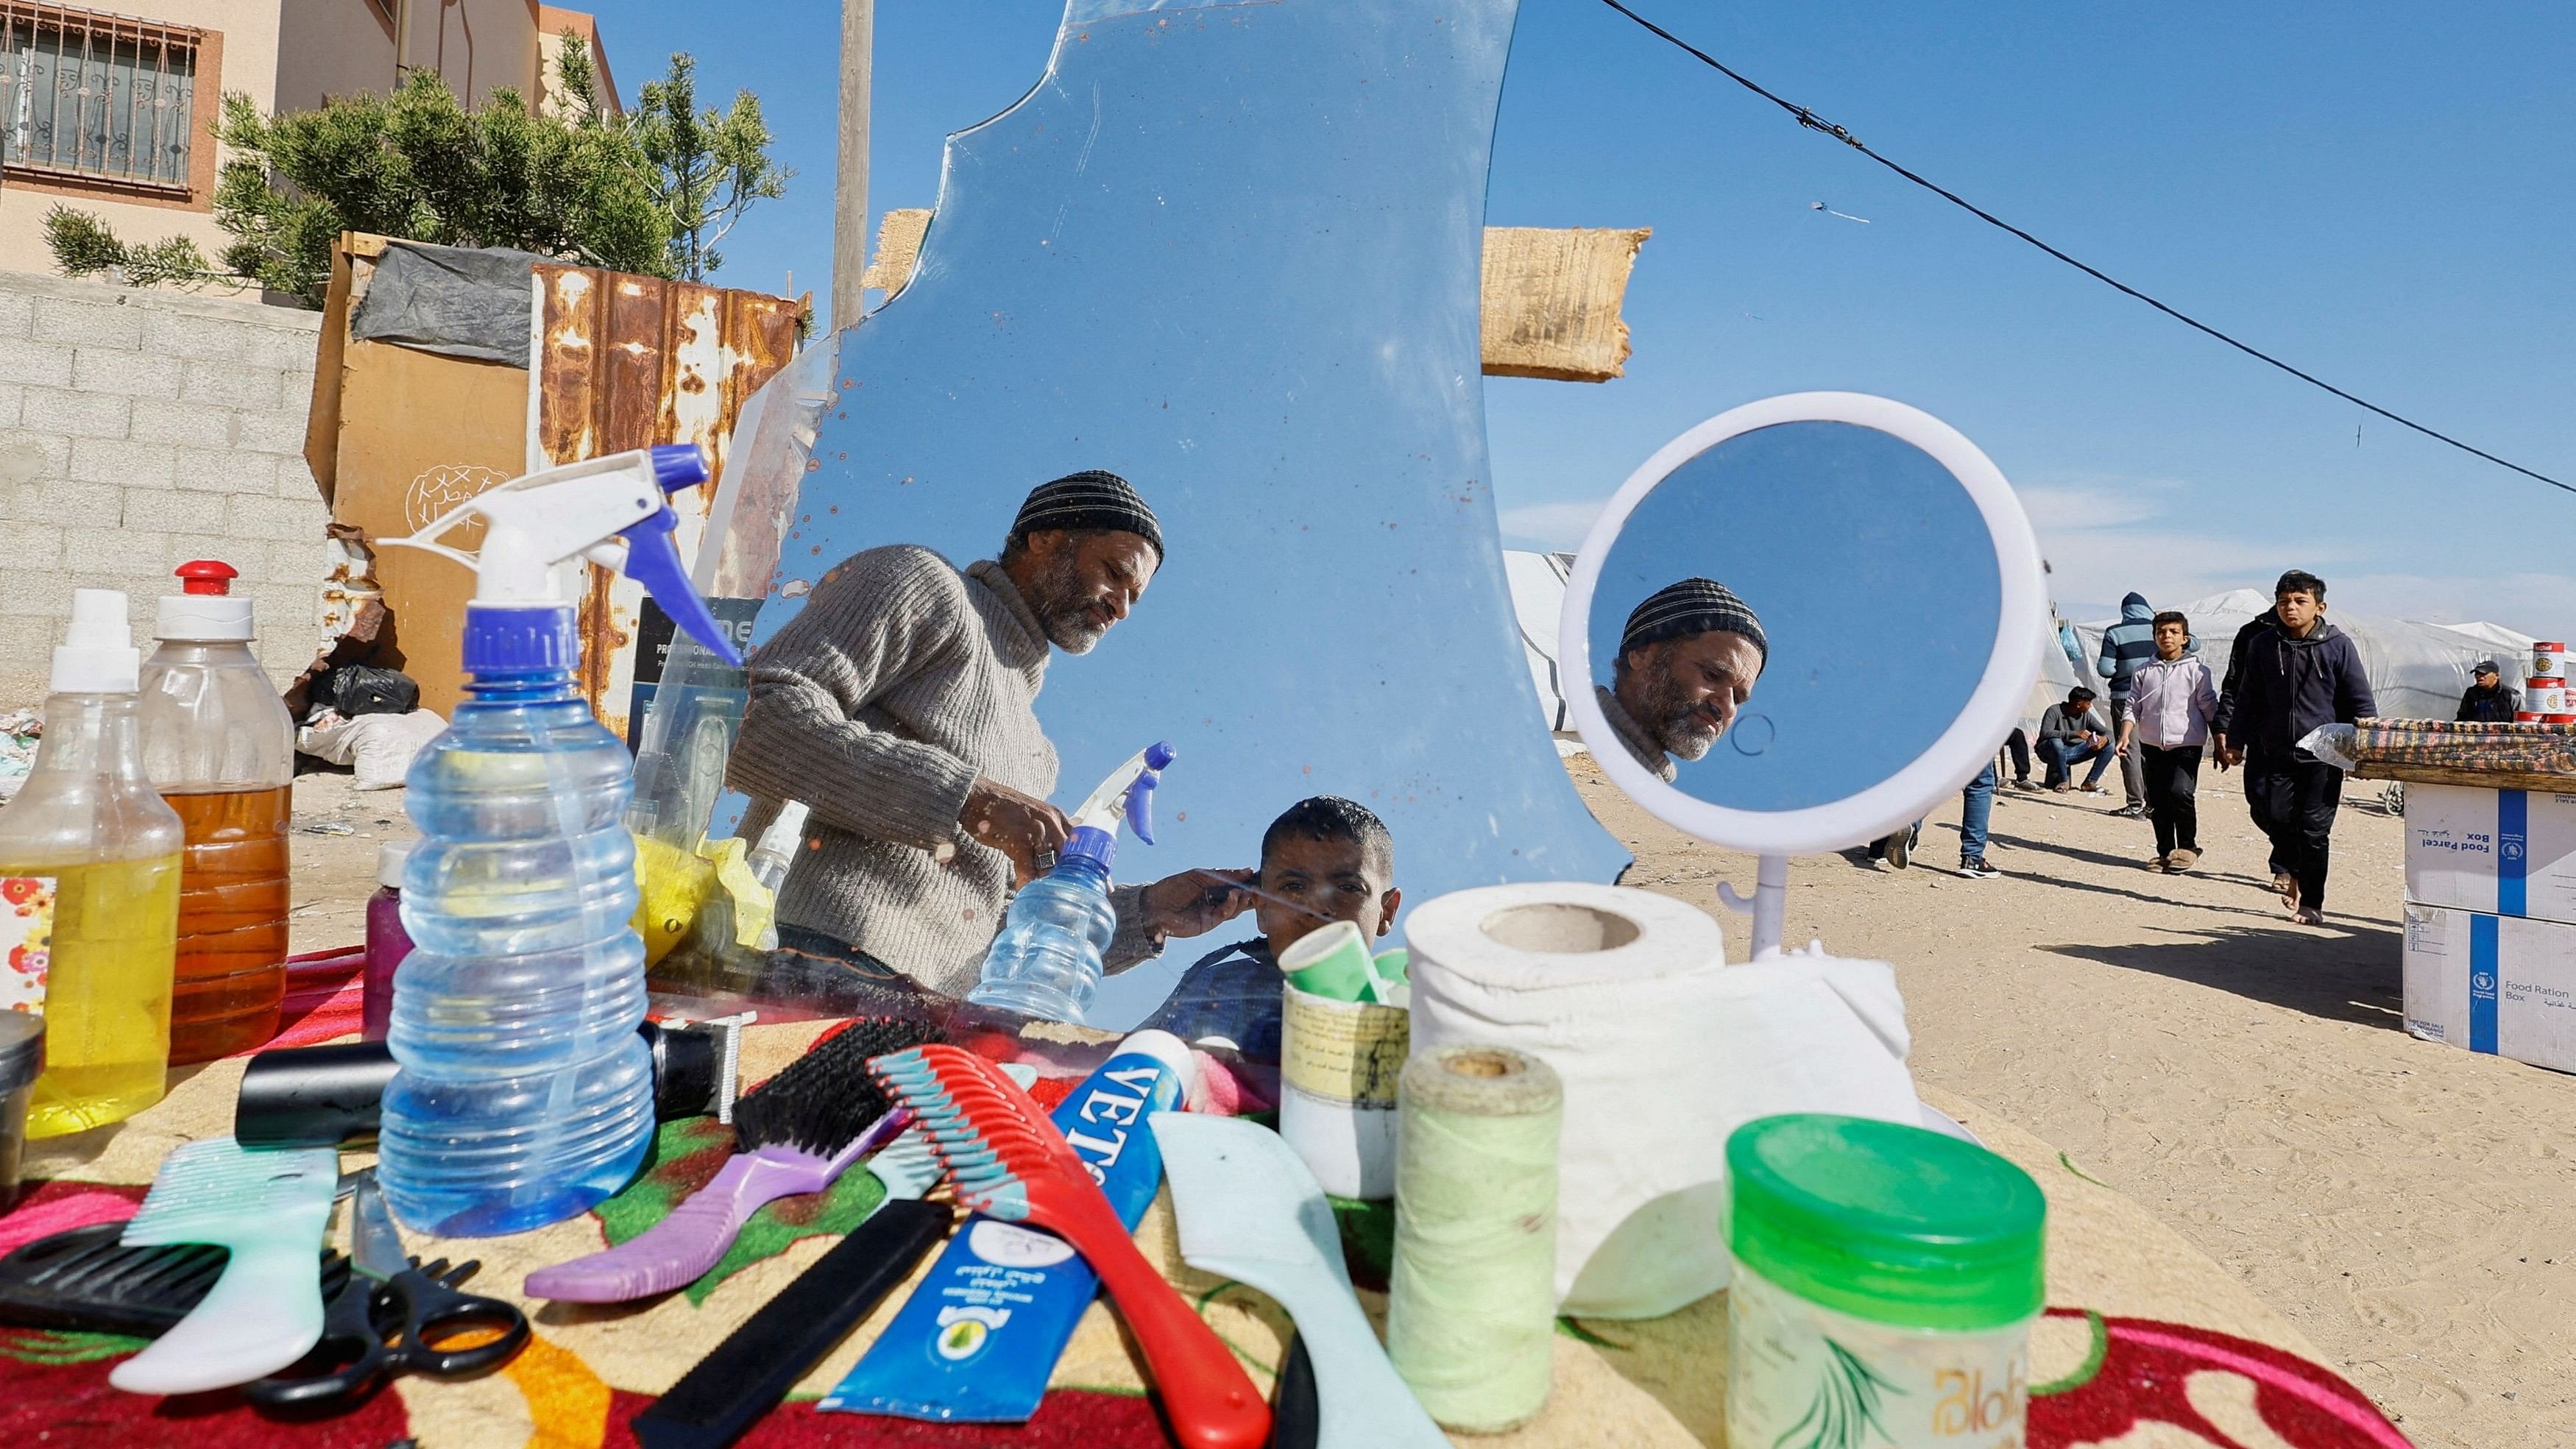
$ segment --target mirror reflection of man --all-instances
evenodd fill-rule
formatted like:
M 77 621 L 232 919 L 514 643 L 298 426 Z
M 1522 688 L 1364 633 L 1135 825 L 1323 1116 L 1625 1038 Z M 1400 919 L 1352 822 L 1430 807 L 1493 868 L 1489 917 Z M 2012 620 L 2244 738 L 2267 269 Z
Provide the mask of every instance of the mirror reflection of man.
M 1767 663 L 1767 639 L 1756 615 L 1735 593 L 1716 581 L 1694 577 L 1671 584 L 1640 603 L 1625 622 L 1610 686 L 1596 686 L 1597 697 L 1610 726 L 1640 764 L 1668 782 L 1676 778 L 1679 762 L 1701 759 L 1731 725 Z
M 728 783 L 755 799 L 740 833 L 753 839 L 786 799 L 810 806 L 805 840 L 777 902 L 781 942 L 886 981 L 899 976 L 953 997 L 972 990 L 1010 892 L 1067 842 L 1071 822 L 1045 798 L 1056 788 L 1059 758 L 1032 709 L 1054 649 L 1084 655 L 1138 603 L 1163 558 L 1163 537 L 1150 507 L 1123 478 L 1089 470 L 1038 486 L 1017 513 L 999 557 L 958 569 L 926 547 L 890 544 L 845 558 L 817 582 L 800 612 L 753 656 L 745 718 L 728 769 Z M 1116 888 L 1117 934 L 1104 954 L 1113 971 L 1158 954 L 1165 938 L 1201 935 L 1241 905 L 1187 872 L 1152 885 Z

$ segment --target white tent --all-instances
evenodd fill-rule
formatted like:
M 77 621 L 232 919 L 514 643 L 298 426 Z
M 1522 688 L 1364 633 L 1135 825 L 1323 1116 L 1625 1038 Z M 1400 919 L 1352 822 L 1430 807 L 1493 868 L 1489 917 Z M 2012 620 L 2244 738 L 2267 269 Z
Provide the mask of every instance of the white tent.
M 2493 658 L 2504 666 L 2507 682 L 2520 687 L 2518 659 L 2528 657 L 2533 637 L 2488 622 L 2446 625 L 2350 613 L 2330 606 L 2326 618 L 2355 639 L 2382 718 L 2452 719 L 2476 662 Z M 2213 673 L 2223 678 L 2238 628 L 2271 607 L 2272 599 L 2256 589 L 2243 588 L 2180 605 Z M 2114 620 L 2076 625 L 2090 675 L 2099 655 L 2102 633 Z
M 1575 555 L 1507 550 L 1504 555 L 1506 573 L 1525 653 L 1539 701 L 1562 755 L 1582 752 L 1566 697 L 1566 690 L 1557 665 L 1557 645 L 1564 593 Z

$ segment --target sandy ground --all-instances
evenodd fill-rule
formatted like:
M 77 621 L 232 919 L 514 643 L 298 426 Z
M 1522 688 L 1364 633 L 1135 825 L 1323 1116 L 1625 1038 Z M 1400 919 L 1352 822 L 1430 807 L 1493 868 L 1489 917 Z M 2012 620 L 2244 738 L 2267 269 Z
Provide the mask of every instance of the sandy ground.
M 377 890 L 376 869 L 382 843 L 414 840 L 418 834 L 403 812 L 404 791 L 354 791 L 351 774 L 325 772 L 304 775 L 295 780 L 290 842 L 292 881 L 290 949 L 298 953 L 362 943 L 367 899 Z
M 1974 1100 L 2067 1152 L 2079 1169 L 2142 1202 L 2300 1327 L 2424 1449 L 2576 1445 L 2576 1078 L 2408 1037 L 2400 1019 L 2401 824 L 2367 800 L 2348 799 L 2337 826 L 2326 929 L 2292 927 L 2270 891 L 2265 848 L 2230 781 L 2203 788 L 2203 870 L 2182 879 L 2148 871 L 2149 825 L 2107 816 L 2102 799 L 2003 792 L 1991 825 L 2000 880 L 1958 878 L 1955 800 L 1926 825 L 1915 868 L 1900 872 L 1843 856 L 1793 862 L 1786 939 L 1895 963 L 1908 1005 L 1918 1079 Z M 1713 908 L 1719 879 L 1750 890 L 1752 858 L 1705 847 L 1651 819 L 1579 757 L 1570 767 L 1597 815 L 1638 853 L 1627 882 Z M 1729 949 L 1740 958 L 1749 937 L 1744 917 L 1728 918 Z
M 2269 891 L 2263 848 L 2230 784 L 2204 789 L 2204 870 L 2184 879 L 2147 872 L 2148 826 L 2106 816 L 2102 799 L 2004 793 L 1995 812 L 1993 860 L 2006 878 L 1976 883 L 1956 877 L 1956 802 L 1927 825 L 1917 867 L 1900 873 L 1840 856 L 1792 864 L 1788 939 L 1896 963 L 1908 1002 L 1919 1079 L 1973 1100 L 2067 1152 L 2076 1167 L 2145 1204 L 2294 1322 L 2425 1449 L 2503 1449 L 2576 1444 L 2576 1078 L 2406 1037 L 2399 1018 L 2400 824 L 2363 801 L 2348 801 L 2338 826 L 2328 928 L 2291 927 Z M 397 792 L 356 794 L 343 774 L 297 781 L 295 949 L 358 941 L 380 841 L 413 837 Z M 1639 857 L 1627 880 L 1714 909 L 1718 880 L 1751 887 L 1752 860 L 1695 843 L 1646 816 L 1579 757 L 1569 765 L 1593 810 Z M 1731 952 L 1746 950 L 1744 918 L 1726 918 Z

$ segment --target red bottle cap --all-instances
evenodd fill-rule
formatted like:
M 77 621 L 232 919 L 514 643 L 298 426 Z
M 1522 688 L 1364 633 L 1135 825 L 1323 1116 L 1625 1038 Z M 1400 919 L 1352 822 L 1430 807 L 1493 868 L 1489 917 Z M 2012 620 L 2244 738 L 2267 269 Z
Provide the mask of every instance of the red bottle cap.
M 229 580 L 238 577 L 238 570 L 223 562 L 214 560 L 194 560 L 182 564 L 173 571 L 183 582 L 183 594 L 190 595 L 229 596 Z

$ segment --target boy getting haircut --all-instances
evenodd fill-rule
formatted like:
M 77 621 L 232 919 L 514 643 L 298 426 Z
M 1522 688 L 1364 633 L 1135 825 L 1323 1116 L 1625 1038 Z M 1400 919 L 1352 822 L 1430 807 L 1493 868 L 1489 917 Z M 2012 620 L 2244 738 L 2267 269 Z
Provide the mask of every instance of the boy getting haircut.
M 1261 934 L 1214 951 L 1191 966 L 1145 1026 L 1169 1031 L 1194 1044 L 1230 1049 L 1249 1062 L 1276 1063 L 1280 1050 L 1282 986 L 1277 957 L 1312 931 L 1336 919 L 1354 922 L 1368 940 L 1388 934 L 1402 897 L 1393 884 L 1393 842 L 1387 827 L 1372 811 L 1343 797 L 1319 796 L 1297 802 L 1270 824 L 1262 839 L 1262 861 L 1254 881 L 1264 894 L 1246 897 Z

